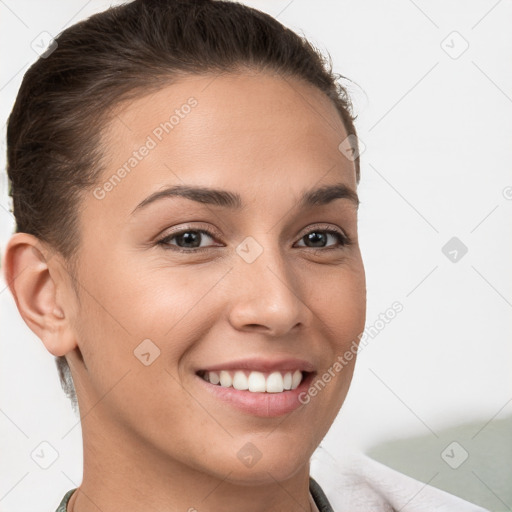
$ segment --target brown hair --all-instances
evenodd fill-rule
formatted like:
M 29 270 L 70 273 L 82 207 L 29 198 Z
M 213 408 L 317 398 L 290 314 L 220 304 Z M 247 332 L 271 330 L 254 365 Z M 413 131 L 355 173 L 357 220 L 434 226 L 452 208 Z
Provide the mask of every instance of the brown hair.
M 332 72 L 332 64 L 312 44 L 265 13 L 233 1 L 207 0 L 136 0 L 94 15 L 66 29 L 55 39 L 56 45 L 38 59 L 26 72 L 8 121 L 7 134 L 7 167 L 17 231 L 33 234 L 61 254 L 69 264 L 71 278 L 75 275 L 80 237 L 77 212 L 81 197 L 95 186 L 102 171 L 100 147 L 101 131 L 114 107 L 125 99 L 137 97 L 191 74 L 232 72 L 244 68 L 276 71 L 284 77 L 299 78 L 317 87 L 332 100 L 339 113 L 357 154 L 357 139 L 351 102 L 346 89 L 338 82 L 343 76 Z M 76 394 L 66 358 L 60 355 L 56 360 L 62 387 L 76 408 Z M 357 183 L 360 177 L 359 156 L 354 160 Z

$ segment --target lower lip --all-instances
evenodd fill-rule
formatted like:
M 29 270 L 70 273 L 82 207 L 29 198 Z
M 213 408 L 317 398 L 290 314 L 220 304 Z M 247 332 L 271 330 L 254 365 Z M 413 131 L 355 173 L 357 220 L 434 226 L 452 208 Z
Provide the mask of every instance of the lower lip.
M 296 389 L 284 391 L 279 393 L 255 392 L 237 390 L 231 387 L 223 387 L 219 385 L 214 385 L 197 376 L 205 388 L 205 390 L 224 402 L 241 411 L 255 416 L 266 417 L 276 417 L 291 413 L 303 405 L 299 399 L 301 393 L 306 392 L 314 376 L 314 373 L 308 373 L 307 375 Z

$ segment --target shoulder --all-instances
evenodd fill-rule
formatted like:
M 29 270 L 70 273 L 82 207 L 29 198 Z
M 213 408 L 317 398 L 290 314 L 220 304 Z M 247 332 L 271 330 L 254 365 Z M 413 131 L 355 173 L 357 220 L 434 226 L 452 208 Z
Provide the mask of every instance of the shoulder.
M 488 512 L 487 510 L 451 494 L 412 478 L 378 462 L 360 453 L 351 453 L 346 455 L 341 463 L 326 459 L 326 454 L 312 458 L 312 469 L 316 470 L 315 478 L 322 487 L 334 510 L 340 512 L 347 510 L 354 512 L 392 512 L 402 510 L 409 512 L 430 512 L 434 510 L 441 512 Z
M 61 501 L 55 512 L 67 512 L 67 504 L 71 496 L 76 489 L 77 488 L 75 488 L 66 492 Z

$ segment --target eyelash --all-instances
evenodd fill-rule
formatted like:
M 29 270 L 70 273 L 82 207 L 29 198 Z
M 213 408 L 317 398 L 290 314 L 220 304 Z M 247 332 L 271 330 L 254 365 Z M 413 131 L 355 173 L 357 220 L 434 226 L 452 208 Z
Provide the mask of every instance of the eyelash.
M 186 249 L 171 245 L 169 241 L 187 232 L 194 232 L 206 235 L 215 240 L 214 234 L 207 230 L 196 228 L 186 228 L 168 235 L 155 242 L 165 250 L 171 250 L 182 253 L 198 253 L 206 251 L 212 248 L 212 246 L 200 248 L 192 248 Z M 335 236 L 338 240 L 339 245 L 336 247 L 323 247 L 316 248 L 312 247 L 308 249 L 323 251 L 341 249 L 351 245 L 352 241 L 347 235 L 340 231 L 332 228 L 325 228 L 323 229 L 315 227 L 303 235 L 299 240 L 301 240 L 311 233 L 316 233 L 321 232 Z M 309 248 L 306 246 L 302 247 L 303 248 Z

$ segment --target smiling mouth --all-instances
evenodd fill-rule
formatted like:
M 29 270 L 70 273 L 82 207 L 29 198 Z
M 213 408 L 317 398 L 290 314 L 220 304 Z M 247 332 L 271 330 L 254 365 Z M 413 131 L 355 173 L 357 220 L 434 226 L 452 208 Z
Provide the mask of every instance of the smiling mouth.
M 296 389 L 307 376 L 309 372 L 297 370 L 293 371 L 281 371 L 265 372 L 241 370 L 230 371 L 226 370 L 216 371 L 209 371 L 201 370 L 196 374 L 210 384 L 226 388 L 232 388 L 239 391 L 248 391 L 254 393 L 281 393 Z

